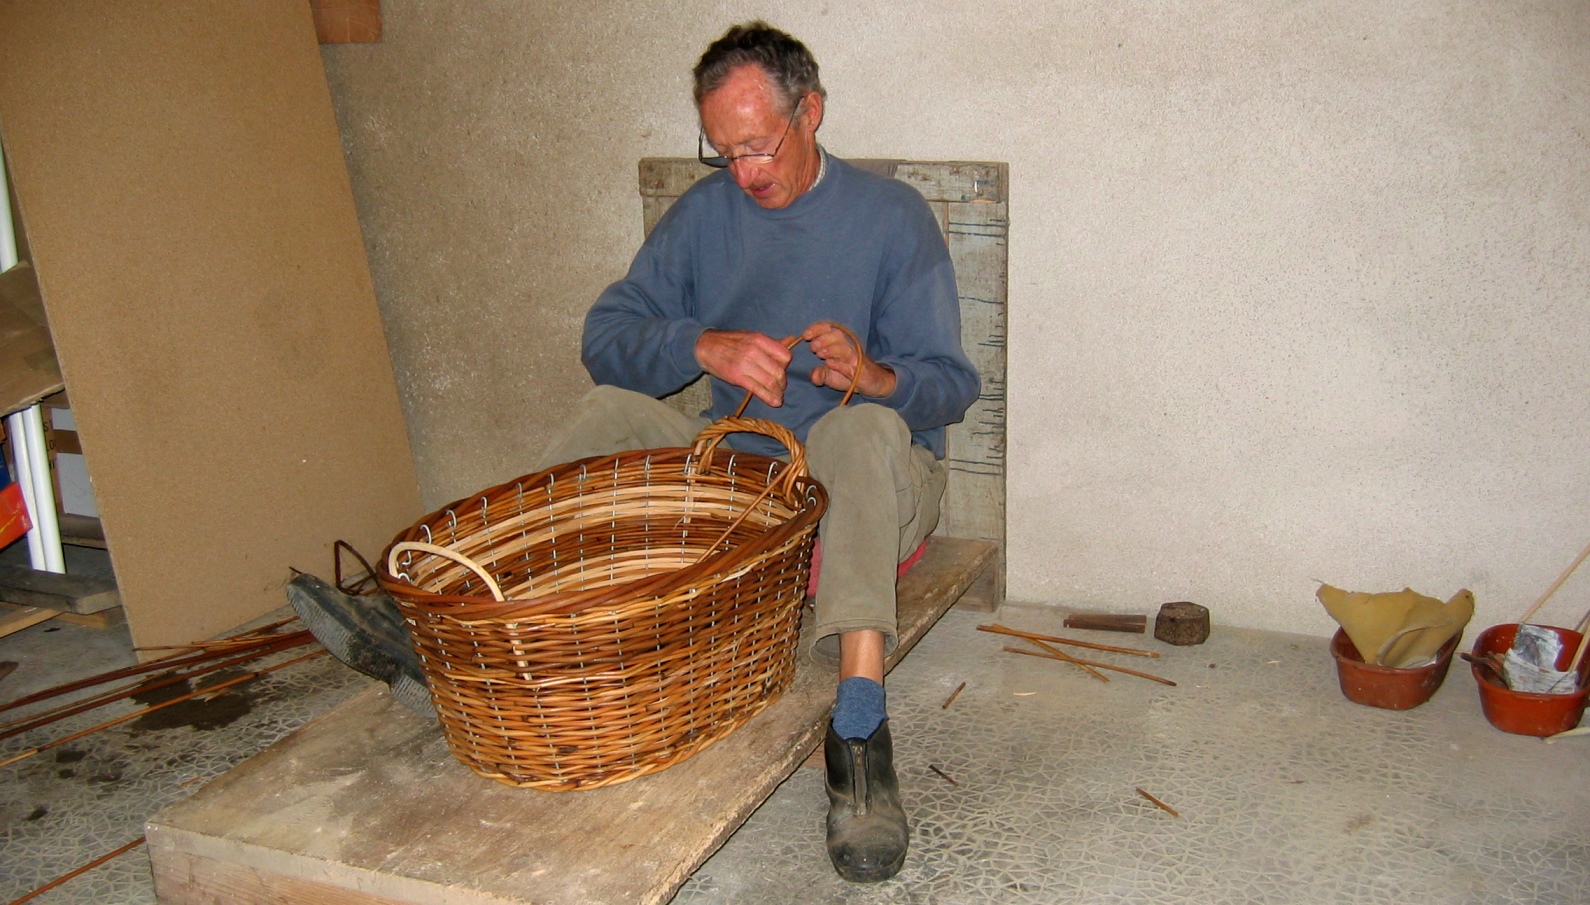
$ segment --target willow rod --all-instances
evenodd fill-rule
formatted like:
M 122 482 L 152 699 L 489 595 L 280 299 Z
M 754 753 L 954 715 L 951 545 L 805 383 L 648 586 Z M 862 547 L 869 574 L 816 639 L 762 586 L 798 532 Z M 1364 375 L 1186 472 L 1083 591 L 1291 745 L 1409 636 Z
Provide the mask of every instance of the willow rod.
M 1103 682 L 1109 683 L 1110 679 L 1106 677 L 1086 661 L 1074 657 L 1042 641 L 1028 638 L 1028 641 L 1046 651 L 1055 659 L 1071 663 Z
M 141 837 L 120 847 L 113 851 L 77 868 L 62 876 L 12 901 L 9 905 L 21 905 L 52 889 L 129 851 L 146 842 L 146 837 Z
M 1064 644 L 1095 650 L 1135 655 L 1159 659 L 1161 655 L 1157 652 L 1085 642 L 1061 637 L 1020 631 L 995 624 L 978 626 L 979 631 L 1008 635 L 1030 640 Z
M 1165 685 L 1175 687 L 1177 683 L 1167 679 L 1131 669 L 1093 661 L 1077 661 L 1096 667 L 1124 673 L 1151 680 Z M 1047 652 L 1041 651 L 1034 651 L 1006 646 L 1002 648 L 1007 652 L 1059 660 L 1064 659 Z
M 1173 816 L 1179 818 L 1180 816 L 1179 812 L 1140 787 L 1134 787 L 1138 794 L 1161 809 Z
M 967 682 L 962 681 L 942 704 L 940 709 L 946 709 L 951 705 L 966 686 Z
M 212 694 L 238 684 L 252 680 L 266 674 L 326 653 L 326 650 L 318 650 L 283 663 L 246 674 L 216 685 L 207 687 L 105 722 L 73 734 L 19 753 L 1 762 L 0 767 L 5 767 L 43 752 L 102 730 L 202 695 Z

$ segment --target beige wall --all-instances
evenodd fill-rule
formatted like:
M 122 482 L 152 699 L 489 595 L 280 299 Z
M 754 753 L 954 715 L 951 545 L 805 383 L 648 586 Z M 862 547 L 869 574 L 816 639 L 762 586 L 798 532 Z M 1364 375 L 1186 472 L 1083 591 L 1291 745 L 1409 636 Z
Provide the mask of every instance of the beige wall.
M 840 155 L 1008 161 L 1011 165 L 1009 579 L 1012 597 L 1146 613 L 1168 598 L 1204 601 L 1219 622 L 1326 634 L 1332 626 L 1312 597 L 1314 578 L 1357 589 L 1476 590 L 1482 625 L 1518 615 L 1590 539 L 1590 319 L 1584 311 L 1590 249 L 1590 4 L 1579 2 L 1085 2 L 761 3 L 502 3 L 386 0 L 384 43 L 324 51 L 426 498 L 433 506 L 520 472 L 587 380 L 576 358 L 581 315 L 601 286 L 621 275 L 641 235 L 634 166 L 640 156 L 692 154 L 695 133 L 686 72 L 704 45 L 730 22 L 760 14 L 801 37 L 818 53 L 831 100 L 822 139 Z M 1590 603 L 1590 568 L 1548 610 L 1571 624 Z

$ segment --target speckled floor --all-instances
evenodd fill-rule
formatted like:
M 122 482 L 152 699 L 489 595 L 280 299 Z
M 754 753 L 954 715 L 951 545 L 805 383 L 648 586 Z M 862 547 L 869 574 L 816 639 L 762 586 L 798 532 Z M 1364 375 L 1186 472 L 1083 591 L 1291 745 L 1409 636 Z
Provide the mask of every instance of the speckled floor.
M 850 886 L 834 877 L 822 849 L 822 774 L 801 768 L 681 890 L 674 903 L 1213 903 L 1590 903 L 1590 737 L 1546 743 L 1494 731 L 1479 713 L 1473 681 L 1460 663 L 1431 703 L 1401 714 L 1361 707 L 1341 698 L 1325 639 L 1220 628 L 1205 646 L 1173 649 L 1145 637 L 1066 631 L 1054 609 L 1008 607 L 997 616 L 1006 625 L 1158 650 L 1159 660 L 1099 655 L 1179 682 L 1172 688 L 1118 674 L 1105 685 L 1064 664 L 999 651 L 1013 640 L 975 631 L 986 615 L 950 612 L 890 677 L 890 703 L 905 797 L 913 822 L 912 850 L 899 878 L 876 886 Z M 0 769 L 0 901 L 8 901 L 140 835 L 145 817 L 364 686 L 365 679 L 322 657 L 264 677 L 235 700 L 163 729 L 136 720 Z M 0 658 L 25 664 L 0 684 L 0 701 L 63 679 L 60 670 L 96 671 L 131 662 L 125 633 L 47 623 L 0 640 Z M 152 903 L 147 856 L 139 848 L 32 901 L 43 903 Z M 0 744 L 0 760 L 79 728 L 63 723 Z M 1141 787 L 1181 813 L 1176 818 L 1136 794 Z M 947 710 L 941 704 L 962 681 L 967 685 Z

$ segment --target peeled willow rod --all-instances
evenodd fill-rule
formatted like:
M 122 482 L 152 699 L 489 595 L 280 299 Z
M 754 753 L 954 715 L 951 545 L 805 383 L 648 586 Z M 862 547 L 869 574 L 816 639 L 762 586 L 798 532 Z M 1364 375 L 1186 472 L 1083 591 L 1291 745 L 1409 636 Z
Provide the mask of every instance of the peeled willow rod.
M 132 842 L 124 845 L 111 852 L 75 869 L 64 875 L 12 901 L 9 905 L 20 905 L 36 897 L 145 843 L 147 837 L 140 837 Z
M 232 658 L 215 662 L 219 657 L 208 658 L 211 662 L 200 661 L 197 668 L 185 673 L 175 670 L 151 680 L 131 684 L 73 703 L 59 706 L 31 717 L 18 720 L 0 726 L 0 740 L 10 738 L 68 717 L 136 695 L 200 677 L 308 643 L 312 638 L 308 630 L 273 636 L 281 640 L 248 649 L 246 653 L 237 656 L 237 651 L 226 651 Z
M 1056 636 L 1033 633 L 1010 629 L 1000 624 L 978 626 L 976 630 L 981 631 L 1018 637 L 1030 640 L 1051 642 L 1109 652 L 1122 653 L 1154 658 L 1162 656 L 1157 652 L 1085 642 Z
M 1120 672 L 1151 680 L 1165 685 L 1174 687 L 1177 683 L 1167 679 L 1131 669 L 1093 661 L 1079 661 L 1088 665 Z M 1050 652 L 1034 651 L 1006 646 L 1002 649 L 1008 652 L 1059 660 L 1063 658 L 1053 656 Z
M 314 657 L 323 655 L 327 652 L 322 649 L 279 664 L 246 674 L 216 685 L 207 687 L 105 722 L 73 734 L 19 753 L 1 762 L 0 767 L 4 767 L 96 732 L 202 695 L 211 694 Z

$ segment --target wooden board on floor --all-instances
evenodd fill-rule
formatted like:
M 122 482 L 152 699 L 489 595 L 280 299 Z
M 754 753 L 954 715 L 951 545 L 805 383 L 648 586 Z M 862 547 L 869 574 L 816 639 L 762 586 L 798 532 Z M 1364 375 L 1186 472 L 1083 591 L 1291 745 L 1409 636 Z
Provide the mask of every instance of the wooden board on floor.
M 759 716 L 691 760 L 649 777 L 586 792 L 554 793 L 515 789 L 478 777 L 453 759 L 436 727 L 404 711 L 381 689 L 362 694 L 154 817 L 147 829 L 158 900 L 168 903 L 314 901 L 352 905 L 453 905 L 663 903 L 818 744 L 833 694 L 834 675 L 806 658 L 804 651 L 793 687 Z M 888 665 L 897 662 L 978 577 L 996 565 L 997 549 L 990 542 L 933 537 L 927 555 L 900 581 L 898 646 Z
M 115 578 L 105 574 L 83 575 L 61 574 L 8 564 L 0 563 L 0 601 L 33 607 L 43 607 L 70 613 L 89 614 L 120 606 L 121 600 Z
M 23 607 L 13 611 L 9 610 L 0 615 L 0 637 L 4 637 L 60 615 L 59 611 L 40 607 Z
M 84 614 L 75 613 L 44 607 L 32 607 L 10 603 L 0 602 L 0 616 L 42 609 L 53 614 L 56 619 L 61 622 L 96 629 L 105 629 L 124 625 L 126 621 L 124 611 L 119 605 L 92 613 Z

